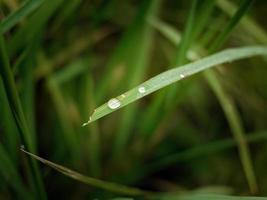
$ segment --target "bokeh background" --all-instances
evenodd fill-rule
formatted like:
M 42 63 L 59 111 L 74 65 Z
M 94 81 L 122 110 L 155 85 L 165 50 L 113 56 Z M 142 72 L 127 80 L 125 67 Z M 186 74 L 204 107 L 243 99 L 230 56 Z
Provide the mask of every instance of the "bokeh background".
M 254 45 L 267 45 L 266 20 L 267 1 L 263 0 L 254 1 L 237 25 L 230 30 L 226 39 L 218 49 L 211 50 L 220 35 L 233 20 L 234 13 L 247 1 L 209 0 L 200 1 L 144 0 L 62 0 L 44 1 L 0 0 L 0 16 L 5 45 L 20 101 L 26 121 L 27 131 L 23 130 L 14 116 L 14 110 L 6 87 L 1 78 L 0 93 L 0 199 L 32 199 L 49 197 L 47 199 L 106 199 L 126 195 L 118 194 L 73 180 L 45 165 L 38 163 L 37 172 L 44 187 L 35 185 L 36 175 L 26 154 L 20 151 L 20 146 L 24 145 L 27 150 L 51 161 L 73 169 L 88 176 L 156 192 L 174 192 L 178 195 L 200 193 L 232 195 L 267 195 L 267 149 L 266 145 L 267 137 L 267 59 L 259 56 L 223 65 L 212 70 L 212 78 L 202 73 L 192 76 L 139 100 L 84 127 L 81 125 L 87 121 L 93 110 L 113 97 L 117 96 L 148 79 L 166 70 L 192 61 L 196 53 L 200 58 L 227 48 Z M 6 21 L 10 15 L 22 8 L 29 8 L 34 7 L 26 16 L 20 15 L 16 23 L 8 28 Z M 39 188 L 46 188 L 42 195 Z

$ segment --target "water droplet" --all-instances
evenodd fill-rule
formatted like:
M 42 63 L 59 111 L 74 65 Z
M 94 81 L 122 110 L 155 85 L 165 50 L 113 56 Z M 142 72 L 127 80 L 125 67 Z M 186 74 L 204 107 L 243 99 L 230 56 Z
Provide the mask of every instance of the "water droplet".
M 185 75 L 184 74 L 180 74 L 180 78 L 185 78 Z
M 114 98 L 112 99 L 110 99 L 107 104 L 109 105 L 107 106 L 111 109 L 115 109 L 120 107 L 121 105 L 121 103 L 118 99 Z
M 25 148 L 24 144 L 23 146 L 22 144 L 20 147 L 21 150 L 24 150 Z
M 144 93 L 146 92 L 146 88 L 143 86 L 142 86 L 138 88 L 139 93 L 143 94 Z

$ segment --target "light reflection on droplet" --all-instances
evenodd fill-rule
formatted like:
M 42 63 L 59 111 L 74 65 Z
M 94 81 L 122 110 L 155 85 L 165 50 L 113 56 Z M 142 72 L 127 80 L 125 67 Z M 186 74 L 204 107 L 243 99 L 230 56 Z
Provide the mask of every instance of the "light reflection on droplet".
M 140 86 L 138 89 L 139 93 L 143 94 L 144 93 L 146 92 L 146 88 L 144 86 Z
M 180 74 L 180 78 L 185 78 L 185 75 L 184 74 Z
M 110 99 L 107 104 L 110 109 L 116 109 L 120 107 L 121 105 L 121 103 L 118 99 L 114 98 L 112 99 Z

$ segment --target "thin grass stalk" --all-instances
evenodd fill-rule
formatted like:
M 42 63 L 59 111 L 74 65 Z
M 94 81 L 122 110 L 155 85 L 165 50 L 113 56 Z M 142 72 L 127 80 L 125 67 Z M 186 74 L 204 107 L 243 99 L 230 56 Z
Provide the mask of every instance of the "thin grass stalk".
M 210 70 L 205 72 L 205 76 L 207 80 L 214 92 L 218 98 L 227 118 L 230 127 L 233 134 L 239 145 L 238 146 L 240 157 L 244 170 L 248 183 L 250 190 L 252 194 L 257 193 L 258 189 L 255 173 L 253 168 L 253 164 L 252 164 L 250 151 L 246 141 L 242 123 L 237 110 L 235 107 L 234 103 L 224 90 L 216 75 L 214 71 Z M 227 25 L 223 32 L 216 38 L 214 42 L 209 49 L 209 52 L 212 53 L 221 47 L 225 42 L 228 38 L 231 32 L 235 27 L 248 10 L 253 2 L 252 0 L 243 0 L 239 8 L 234 15 Z
M 4 86 L 10 106 L 18 128 L 19 130 L 20 135 L 20 139 L 23 145 L 25 145 L 27 148 L 33 152 L 36 152 L 36 149 L 34 147 L 34 143 L 32 139 L 29 134 L 29 129 L 26 122 L 25 116 L 23 112 L 21 104 L 16 87 L 16 86 L 13 75 L 11 70 L 7 53 L 3 36 L 1 33 L 0 38 L 0 72 L 3 80 Z M 33 159 L 27 160 L 30 164 L 31 169 L 33 174 L 35 184 L 34 187 L 34 192 L 35 190 L 37 196 L 41 199 L 46 199 L 46 194 L 44 188 L 44 187 L 40 174 L 37 163 Z M 2 32 L 1 29 L 0 27 L 0 32 Z

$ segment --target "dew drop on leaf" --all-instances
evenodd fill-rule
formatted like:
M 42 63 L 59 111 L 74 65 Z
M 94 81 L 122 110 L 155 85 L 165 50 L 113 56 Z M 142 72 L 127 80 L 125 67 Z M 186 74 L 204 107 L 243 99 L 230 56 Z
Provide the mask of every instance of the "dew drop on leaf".
M 118 99 L 114 98 L 112 99 L 110 99 L 107 104 L 110 109 L 116 109 L 120 107 L 121 105 L 121 103 Z
M 144 93 L 146 92 L 146 88 L 143 86 L 142 86 L 138 88 L 139 93 L 143 94 Z

